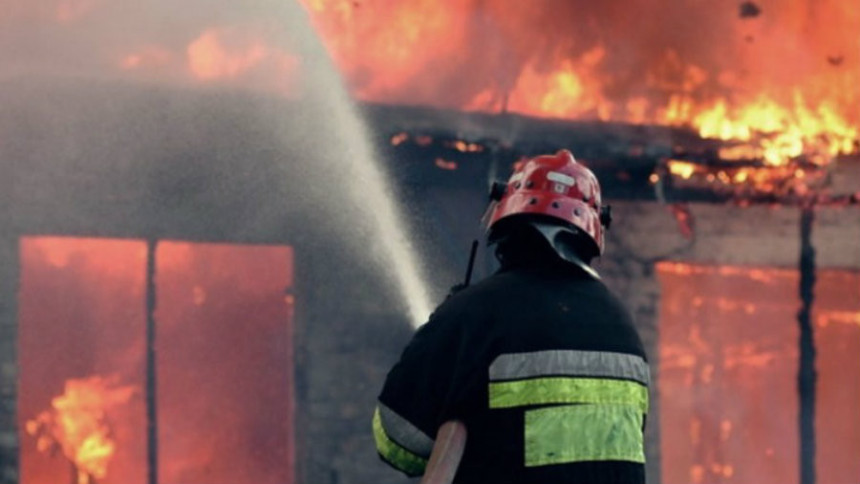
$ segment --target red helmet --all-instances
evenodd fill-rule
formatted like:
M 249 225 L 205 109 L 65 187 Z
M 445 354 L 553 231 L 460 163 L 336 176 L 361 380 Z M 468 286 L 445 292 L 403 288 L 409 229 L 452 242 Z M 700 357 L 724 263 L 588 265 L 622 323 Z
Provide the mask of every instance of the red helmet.
M 513 216 L 524 215 L 538 215 L 552 221 L 559 221 L 571 225 L 584 234 L 593 245 L 594 256 L 602 254 L 604 247 L 604 228 L 608 228 L 611 219 L 609 208 L 601 205 L 601 194 L 598 180 L 590 170 L 577 162 L 568 150 L 560 150 L 554 155 L 546 155 L 538 156 L 517 164 L 512 175 L 506 185 L 499 183 L 493 187 L 491 197 L 498 202 L 491 212 L 488 225 L 490 232 L 501 221 Z

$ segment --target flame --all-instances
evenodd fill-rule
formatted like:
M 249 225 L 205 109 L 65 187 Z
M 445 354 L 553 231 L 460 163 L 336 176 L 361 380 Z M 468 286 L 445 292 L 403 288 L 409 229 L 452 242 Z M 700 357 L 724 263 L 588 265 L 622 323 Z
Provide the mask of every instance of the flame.
M 129 402 L 136 390 L 133 386 L 119 385 L 116 377 L 93 376 L 81 379 L 66 380 L 64 393 L 52 399 L 50 410 L 43 411 L 33 419 L 26 422 L 25 427 L 28 434 L 36 437 L 37 450 L 44 452 L 59 450 L 72 463 L 77 471 L 77 484 L 88 484 L 94 479 L 102 479 L 107 475 L 108 465 L 116 449 L 107 414 L 113 409 Z
M 542 0 L 520 4 L 458 0 L 403 2 L 360 2 L 352 0 L 302 0 L 316 27 L 356 97 L 371 102 L 420 104 L 492 112 L 508 111 L 541 117 L 600 120 L 689 127 L 705 138 L 733 141 L 718 153 L 725 160 L 760 160 L 766 168 L 791 165 L 799 158 L 818 166 L 828 165 L 835 155 L 857 152 L 860 135 L 860 61 L 850 54 L 857 50 L 856 32 L 860 30 L 860 4 L 827 0 L 812 7 L 801 2 L 777 7 L 750 5 L 745 8 L 692 0 L 674 1 L 669 12 L 657 19 L 649 2 L 631 2 L 619 11 L 593 4 L 569 6 Z M 787 171 L 762 174 L 752 169 L 713 175 L 713 180 L 780 191 L 781 178 L 790 179 L 798 167 L 790 166 Z
M 158 343 L 158 428 L 170 436 L 159 441 L 159 476 L 163 482 L 250 482 L 261 484 L 293 482 L 293 352 L 291 324 L 294 310 L 292 248 L 284 246 L 201 244 L 163 240 L 157 244 Z M 145 320 L 146 242 L 141 240 L 22 237 L 21 266 L 19 358 L 21 363 L 18 406 L 22 433 L 21 484 L 44 484 L 73 482 L 142 484 L 146 483 L 146 417 L 144 409 Z M 255 330 L 239 347 L 234 343 L 243 326 L 235 324 L 252 304 Z M 230 349 L 231 359 L 217 359 Z M 79 461 L 92 461 L 84 467 Z
M 186 68 L 194 80 L 205 83 L 218 82 L 233 82 L 249 88 L 294 97 L 300 90 L 300 58 L 283 48 L 273 46 L 264 34 L 265 28 L 261 27 L 261 31 L 249 28 L 210 28 L 204 31 L 186 47 L 184 55 L 187 62 Z M 133 64 L 134 58 L 126 58 Z
M 214 29 L 209 29 L 204 32 L 187 47 L 188 64 L 191 71 L 198 79 L 206 80 L 235 77 L 260 63 L 268 54 L 266 46 L 259 41 L 251 41 L 245 45 L 235 48 L 228 48 L 225 44 L 224 35 L 221 31 Z
M 612 105 L 599 92 L 600 78 L 594 72 L 606 55 L 606 50 L 598 46 L 574 60 L 565 59 L 554 69 L 546 70 L 535 64 L 529 64 L 522 70 L 510 92 L 494 94 L 491 90 L 484 90 L 464 105 L 465 110 L 500 111 L 512 110 L 519 113 L 537 116 L 561 118 L 592 117 L 605 120 L 611 117 Z
M 320 32 L 335 62 L 351 87 L 353 93 L 358 99 L 388 102 L 416 103 L 429 102 L 429 98 L 421 99 L 421 93 L 403 91 L 403 87 L 411 84 L 412 80 L 427 75 L 433 63 L 443 63 L 459 55 L 461 46 L 467 41 L 465 30 L 468 26 L 462 13 L 468 6 L 469 0 L 451 0 L 447 6 L 441 6 L 437 0 L 415 0 L 408 2 L 388 0 L 364 3 L 342 0 L 301 0 L 310 13 L 312 21 Z
M 671 174 L 679 176 L 684 179 L 690 179 L 694 173 L 698 171 L 699 167 L 695 164 L 686 161 L 670 160 L 668 163 L 668 167 Z
M 422 0 L 399 2 L 395 0 L 301 0 L 306 11 L 355 98 L 370 102 L 410 104 L 493 112 L 514 112 L 534 116 L 690 127 L 706 138 L 734 141 L 719 152 L 723 159 L 758 159 L 768 166 L 789 165 L 799 158 L 824 167 L 838 154 L 858 152 L 860 133 L 860 63 L 856 33 L 860 30 L 860 3 L 848 1 L 742 3 L 677 0 L 656 7 L 651 0 L 631 0 L 622 7 L 605 2 Z M 284 27 L 252 9 L 237 18 L 224 16 L 217 25 L 190 15 L 191 23 L 176 19 L 181 32 L 171 31 L 166 39 L 193 38 L 192 42 L 177 45 L 164 39 L 143 38 L 140 45 L 112 42 L 106 51 L 101 40 L 85 42 L 81 54 L 118 56 L 108 65 L 127 72 L 144 73 L 147 67 L 170 66 L 157 72 L 161 76 L 187 75 L 199 82 L 246 81 L 249 74 L 259 78 L 244 86 L 271 91 L 299 70 L 300 62 L 274 33 Z M 111 32 L 123 25 L 103 0 L 47 0 L 40 2 L 10 2 L 2 17 L 7 20 L 50 20 L 59 35 L 71 34 L 72 45 L 99 38 L 98 22 L 108 23 Z M 737 175 L 747 185 L 758 180 L 751 172 Z M 160 46 L 142 47 L 160 41 Z
M 812 110 L 799 90 L 795 90 L 792 105 L 781 105 L 764 94 L 752 102 L 735 109 L 730 108 L 725 99 L 720 99 L 696 115 L 692 121 L 704 138 L 751 141 L 756 137 L 760 138 L 758 143 L 738 149 L 721 151 L 721 157 L 729 159 L 745 157 L 762 159 L 771 166 L 783 164 L 788 160 L 808 153 L 814 162 L 822 159 L 818 154 L 835 155 L 852 152 L 854 143 L 860 136 L 858 128 L 839 115 L 838 110 L 828 102 L 823 102 Z

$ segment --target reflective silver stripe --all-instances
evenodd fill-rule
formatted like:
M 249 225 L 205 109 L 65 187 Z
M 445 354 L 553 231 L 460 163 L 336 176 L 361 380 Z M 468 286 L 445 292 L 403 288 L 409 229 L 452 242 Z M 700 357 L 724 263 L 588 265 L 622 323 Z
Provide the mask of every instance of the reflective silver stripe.
M 603 377 L 617 378 L 633 380 L 646 385 L 650 384 L 650 371 L 648 365 L 642 357 L 630 354 L 611 352 L 572 350 L 547 350 L 538 352 L 507 354 L 497 357 L 490 366 L 489 375 L 491 381 L 520 379 L 532 377 L 553 375 Z
M 382 426 L 388 437 L 407 450 L 415 454 L 426 458 L 430 456 L 435 441 L 432 439 L 404 418 L 380 402 L 378 402 L 380 417 Z

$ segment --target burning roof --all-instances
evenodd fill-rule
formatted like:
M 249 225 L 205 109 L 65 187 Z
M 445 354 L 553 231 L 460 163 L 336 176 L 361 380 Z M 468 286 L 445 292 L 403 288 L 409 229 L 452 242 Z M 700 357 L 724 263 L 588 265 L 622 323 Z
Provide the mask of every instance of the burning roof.
M 304 9 L 259 5 L 243 7 L 229 2 L 191 6 L 169 23 L 162 21 L 171 4 L 155 2 L 142 9 L 128 0 L 55 0 L 34 5 L 16 2 L 0 18 L 8 42 L 0 43 L 3 74 L 49 69 L 195 87 L 224 86 L 290 97 L 302 97 L 306 72 L 321 62 L 320 51 L 301 43 L 279 18 L 307 15 L 354 98 L 362 102 L 605 123 L 617 126 L 662 126 L 695 131 L 706 143 L 674 143 L 651 174 L 653 183 L 671 177 L 676 185 L 735 193 L 741 197 L 802 197 L 826 186 L 833 157 L 860 151 L 860 59 L 856 56 L 860 9 L 855 2 L 825 0 L 814 4 L 776 0 L 730 4 L 689 0 L 612 2 L 538 0 L 516 3 L 487 0 L 300 0 Z M 451 143 L 477 143 L 457 136 L 461 126 L 436 125 L 433 131 L 448 130 Z M 450 170 L 457 161 L 433 155 L 437 166 Z M 504 143 L 517 139 L 521 134 L 514 130 L 495 140 Z M 412 137 L 432 134 L 410 131 Z M 382 136 L 397 136 L 398 129 Z
M 705 151 L 680 144 L 652 177 L 654 184 L 666 175 L 677 179 L 681 185 L 732 192 L 741 197 L 765 195 L 771 197 L 802 196 L 821 187 L 826 176 L 823 170 L 835 156 L 858 151 L 860 112 L 860 61 L 846 62 L 845 52 L 856 46 L 856 32 L 860 27 L 860 7 L 835 0 L 811 5 L 785 2 L 728 4 L 675 0 L 656 8 L 652 2 L 529 2 L 512 6 L 509 2 L 450 0 L 444 2 L 377 2 L 309 0 L 304 2 L 340 70 L 359 99 L 383 103 L 414 104 L 497 113 L 514 112 L 532 116 L 694 128 L 702 138 L 720 141 Z
M 658 9 L 652 1 L 612 2 L 554 2 L 547 0 L 519 3 L 465 0 L 395 2 L 381 1 L 304 0 L 306 6 L 333 58 L 359 100 L 493 111 L 506 110 L 543 117 L 583 118 L 664 124 L 690 124 L 699 127 L 705 135 L 748 135 L 751 130 L 771 131 L 809 116 L 857 138 L 856 126 L 860 118 L 860 62 L 855 58 L 834 66 L 827 57 L 844 56 L 857 46 L 855 33 L 860 27 L 860 8 L 847 2 L 827 1 L 812 7 L 804 3 L 774 2 L 757 6 L 751 3 L 741 10 L 758 9 L 756 16 L 737 16 L 737 5 L 680 0 L 661 3 Z

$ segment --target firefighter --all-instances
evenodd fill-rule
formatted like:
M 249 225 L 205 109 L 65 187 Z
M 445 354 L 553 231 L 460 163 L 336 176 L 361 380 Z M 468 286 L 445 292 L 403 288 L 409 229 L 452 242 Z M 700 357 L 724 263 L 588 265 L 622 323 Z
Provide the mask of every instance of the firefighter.
M 439 429 L 464 429 L 465 449 L 453 476 L 456 484 L 621 484 L 645 482 L 643 433 L 648 405 L 649 369 L 643 347 L 628 311 L 606 288 L 590 263 L 604 251 L 604 233 L 611 221 L 609 209 L 601 205 L 600 187 L 594 173 L 576 161 L 568 150 L 552 155 L 538 156 L 519 164 L 506 184 L 498 184 L 493 190 L 488 227 L 488 244 L 494 247 L 501 269 L 489 278 L 450 296 L 418 331 L 386 378 L 372 421 L 378 454 L 389 464 L 410 476 L 424 475 L 432 453 L 449 445 L 436 442 Z

